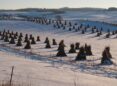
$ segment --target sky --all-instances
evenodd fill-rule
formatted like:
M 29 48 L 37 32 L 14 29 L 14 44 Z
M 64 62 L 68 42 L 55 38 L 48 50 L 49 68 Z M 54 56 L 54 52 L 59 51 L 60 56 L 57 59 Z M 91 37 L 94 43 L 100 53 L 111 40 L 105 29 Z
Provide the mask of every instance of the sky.
M 103 8 L 113 7 L 117 7 L 117 0 L 0 0 L 0 9 L 12 9 L 27 8 L 56 8 L 69 7 L 73 8 L 88 7 Z

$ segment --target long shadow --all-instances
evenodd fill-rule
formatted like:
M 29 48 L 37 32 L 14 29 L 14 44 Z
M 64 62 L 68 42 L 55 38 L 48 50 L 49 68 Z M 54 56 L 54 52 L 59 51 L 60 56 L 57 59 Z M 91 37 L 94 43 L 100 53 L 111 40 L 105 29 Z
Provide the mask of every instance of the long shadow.
M 89 66 L 86 65 L 88 64 L 84 64 L 89 61 L 84 61 L 83 63 L 78 64 L 72 61 L 66 61 L 61 59 L 65 57 L 58 57 L 54 56 L 51 58 L 55 58 L 54 59 L 57 58 L 62 58 L 60 59 L 56 59 L 56 61 L 54 61 L 54 64 L 61 64 L 57 66 L 57 68 L 62 67 L 64 65 L 68 65 L 73 67 L 75 67 L 70 69 L 75 72 L 75 71 L 79 71 L 78 70 L 82 72 L 87 73 L 88 70 L 88 73 L 95 75 L 96 74 L 97 76 L 98 72 L 100 75 L 100 72 L 97 71 L 101 71 L 101 76 L 102 75 L 108 77 L 114 77 L 114 79 L 117 74 L 117 71 L 116 73 L 110 72 L 108 72 L 102 67 L 103 66 L 95 63 L 93 65 Z M 17 55 L 22 56 L 26 59 L 29 59 L 42 61 L 52 64 L 53 63 L 53 59 L 52 59 L 51 59 L 48 57 L 42 56 L 38 54 L 28 52 L 24 51 L 22 51 L 10 48 L 8 50 L 8 47 L 2 46 L 1 47 L 2 49 L 8 52 L 15 53 Z M 94 60 L 92 61 L 89 62 L 92 62 L 96 60 Z M 97 58 L 96 61 L 98 60 Z M 80 60 L 79 62 L 81 62 Z M 109 76 L 106 76 L 107 75 Z

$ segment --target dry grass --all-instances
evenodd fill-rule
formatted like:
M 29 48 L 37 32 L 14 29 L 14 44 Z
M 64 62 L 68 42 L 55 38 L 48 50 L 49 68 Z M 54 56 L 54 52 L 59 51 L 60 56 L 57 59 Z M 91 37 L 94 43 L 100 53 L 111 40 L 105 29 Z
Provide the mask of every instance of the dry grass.
M 32 86 L 30 85 L 26 85 L 22 83 L 23 84 L 11 84 L 11 85 L 8 83 L 3 83 L 5 82 L 1 83 L 0 82 L 0 86 Z

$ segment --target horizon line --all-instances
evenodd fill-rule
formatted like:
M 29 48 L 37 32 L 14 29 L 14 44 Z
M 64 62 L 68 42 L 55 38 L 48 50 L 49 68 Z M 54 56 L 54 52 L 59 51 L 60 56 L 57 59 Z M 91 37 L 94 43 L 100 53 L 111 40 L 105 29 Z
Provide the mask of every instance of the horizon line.
M 117 8 L 117 7 L 110 7 L 106 8 L 100 7 L 64 7 L 52 8 L 44 8 L 32 7 L 26 7 L 22 8 L 15 8 L 17 9 L 13 8 L 15 9 L 11 8 L 3 8 L 1 9 L 0 7 L 0 10 L 13 10 L 26 9 L 59 9 L 66 8 L 71 9 L 69 8 L 74 9 L 77 8 L 75 9 L 82 8 L 93 8 L 97 9 L 95 8 L 100 9 L 106 9 L 113 8 Z

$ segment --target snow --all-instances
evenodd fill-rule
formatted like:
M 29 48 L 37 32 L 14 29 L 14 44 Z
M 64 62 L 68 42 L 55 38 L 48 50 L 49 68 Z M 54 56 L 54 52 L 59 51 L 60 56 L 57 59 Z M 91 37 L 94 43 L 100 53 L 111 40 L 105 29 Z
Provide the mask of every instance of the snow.
M 86 26 L 87 24 L 88 26 L 88 24 L 92 27 L 96 26 L 99 30 L 100 29 L 103 27 L 103 28 L 106 33 L 108 29 L 112 29 L 110 30 L 113 31 L 117 30 L 117 26 L 115 26 L 101 22 L 93 21 L 86 21 L 80 20 L 79 23 L 81 23 Z M 76 22 L 78 22 L 77 20 Z
M 66 11 L 65 13 L 59 14 L 54 14 L 51 12 L 32 12 L 34 11 L 30 12 L 24 12 L 26 11 L 22 12 L 16 12 L 18 11 L 14 12 L 16 11 L 12 12 L 1 12 L 0 15 L 5 14 L 9 14 L 14 16 L 21 15 L 33 17 L 43 17 L 50 18 L 54 18 L 58 15 L 61 15 L 64 19 L 69 20 L 83 20 L 98 21 L 110 23 L 117 24 L 117 11 Z
M 61 14 L 61 17 L 62 15 L 65 19 L 74 20 L 79 20 L 79 19 L 83 20 L 87 20 L 98 21 L 112 23 L 116 24 L 117 22 L 117 18 L 116 20 L 117 14 L 116 16 L 117 12 L 115 11 L 69 11 L 64 14 Z
M 103 49 L 104 50 L 105 46 L 110 46 L 113 59 L 112 59 L 116 65 L 117 64 L 117 47 L 116 49 L 117 43 L 117 39 L 112 36 L 112 37 L 108 39 L 104 39 L 103 37 L 105 34 L 100 37 L 93 37 L 97 34 L 89 34 L 89 32 L 85 34 L 84 35 L 78 32 L 71 31 L 68 31 L 68 27 L 66 30 L 59 29 L 55 29 L 52 25 L 42 25 L 30 22 L 24 21 L 9 21 L 4 20 L 0 21 L 0 30 L 5 30 L 3 29 L 14 31 L 23 32 L 23 34 L 33 34 L 35 37 L 39 35 L 41 39 L 41 42 L 37 42 L 37 44 L 36 45 L 32 45 L 32 49 L 30 50 L 25 50 L 22 48 L 26 45 L 23 42 L 23 47 L 15 47 L 15 45 L 11 45 L 7 43 L 6 44 L 2 41 L 0 41 L 0 78 L 1 76 L 0 81 L 3 80 L 8 80 L 10 75 L 11 67 L 11 66 L 15 66 L 15 70 L 13 79 L 16 83 L 20 82 L 28 84 L 30 84 L 30 83 L 34 86 L 39 86 L 37 85 L 44 86 L 74 86 L 74 82 L 77 82 L 78 86 L 93 86 L 98 84 L 100 86 L 116 86 L 117 82 L 117 66 L 115 65 L 109 66 L 100 66 L 96 64 L 100 64 L 100 60 Z M 80 46 L 84 45 L 86 43 L 91 45 L 92 46 L 93 56 L 88 56 L 88 60 L 75 63 L 72 63 L 71 60 L 74 60 L 77 54 L 78 53 L 72 54 L 68 54 L 68 50 L 70 49 L 70 44 L 75 43 L 80 41 L 81 45 Z M 68 56 L 63 58 L 57 57 L 55 57 L 55 56 L 57 52 L 58 45 L 54 46 L 53 45 L 51 49 L 45 49 L 45 44 L 43 43 L 46 37 L 50 37 L 49 38 L 52 44 L 52 39 L 55 38 L 58 44 L 63 38 L 65 41 L 66 46 L 65 48 L 67 55 Z M 92 26 L 98 26 L 98 29 L 99 28 L 103 27 L 105 32 L 109 27 L 111 31 L 116 30 L 117 30 L 117 27 L 103 23 L 99 22 L 84 21 L 72 20 L 74 22 L 83 23 L 83 25 L 87 25 L 88 24 Z M 110 18 L 108 17 L 109 13 L 107 16 L 95 14 L 90 17 Z M 76 19 L 78 16 L 77 17 L 77 12 L 76 16 L 71 13 L 70 13 L 66 16 L 71 16 L 68 18 L 72 18 L 73 15 Z M 36 54 L 32 54 L 29 52 L 32 52 Z M 5 44 L 5 46 L 2 45 Z M 81 15 L 83 14 L 78 14 Z
M 21 82 L 23 84 L 31 84 L 33 86 L 39 86 L 37 85 L 44 86 L 74 86 L 74 82 L 78 83 L 77 84 L 77 86 L 93 86 L 98 84 L 100 86 L 116 86 L 117 82 L 116 79 L 107 78 L 98 76 L 90 75 L 91 74 L 86 74 L 76 71 L 76 72 L 71 70 L 69 66 L 67 65 L 60 66 L 60 64 L 56 64 L 56 66 L 54 66 L 50 63 L 46 63 L 42 61 L 35 61 L 27 59 L 25 59 L 20 56 L 15 55 L 11 53 L 8 53 L 0 51 L 0 54 L 3 56 L 0 56 L 0 76 L 1 76 L 0 80 L 9 80 L 11 70 L 11 66 L 15 65 L 13 80 L 15 83 L 19 83 Z
M 37 12 L 33 11 L 29 12 L 24 11 L 24 12 L 17 11 L 9 12 L 11 11 L 7 12 L 1 12 L 0 15 L 6 14 L 14 16 L 20 15 L 33 17 L 46 16 L 52 14 L 52 12 Z

